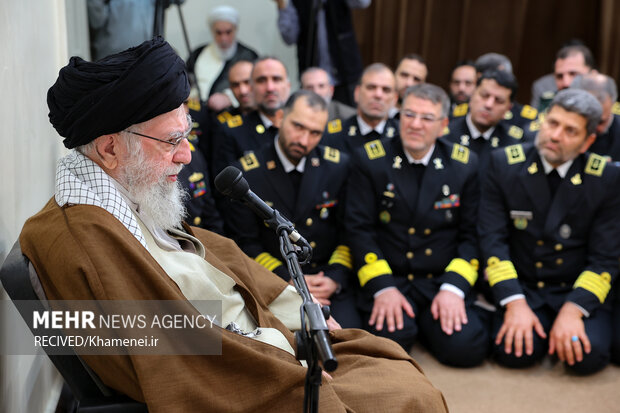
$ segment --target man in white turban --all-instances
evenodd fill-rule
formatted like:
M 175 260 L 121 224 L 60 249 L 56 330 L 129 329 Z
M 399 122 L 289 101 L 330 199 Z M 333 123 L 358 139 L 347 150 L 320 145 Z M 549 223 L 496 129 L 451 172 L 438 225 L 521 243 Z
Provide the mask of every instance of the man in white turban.
M 206 102 L 209 109 L 215 112 L 219 112 L 231 105 L 236 106 L 237 102 L 229 88 L 228 75 L 229 68 L 239 60 L 248 60 L 253 61 L 257 56 L 255 51 L 237 41 L 236 37 L 240 19 L 238 11 L 230 6 L 222 5 L 213 9 L 208 16 L 207 22 L 215 42 L 205 44 L 192 51 L 187 60 L 187 70 L 193 76 L 199 92 L 201 101 Z

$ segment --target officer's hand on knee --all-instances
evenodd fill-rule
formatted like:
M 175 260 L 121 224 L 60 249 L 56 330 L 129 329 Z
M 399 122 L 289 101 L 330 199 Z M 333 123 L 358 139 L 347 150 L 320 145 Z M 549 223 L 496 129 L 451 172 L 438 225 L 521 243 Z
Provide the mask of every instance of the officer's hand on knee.
M 446 334 L 451 335 L 455 331 L 461 331 L 462 325 L 468 323 L 465 307 L 464 299 L 452 292 L 447 290 L 440 290 L 435 297 L 431 305 L 431 311 L 432 315 L 435 320 L 439 319 L 442 329 Z
M 583 352 L 590 353 L 591 349 L 591 344 L 585 331 L 585 327 L 583 321 L 583 314 L 577 306 L 570 302 L 566 302 L 562 307 L 559 312 L 550 331 L 549 350 L 549 354 L 557 353 L 558 358 L 571 366 L 583 360 Z
M 496 337 L 495 344 L 499 346 L 504 339 L 504 350 L 506 354 L 511 354 L 514 343 L 515 356 L 520 358 L 523 354 L 523 346 L 527 355 L 532 355 L 534 350 L 533 337 L 533 329 L 541 338 L 546 338 L 546 334 L 536 314 L 532 311 L 524 298 L 509 302 L 506 306 L 506 311 L 504 315 L 504 321 Z
M 403 310 L 411 319 L 415 316 L 412 307 L 404 296 L 400 292 L 397 288 L 393 287 L 385 290 L 375 297 L 373 307 L 369 321 L 369 325 L 374 325 L 377 331 L 382 331 L 384 322 L 387 324 L 387 328 L 389 332 L 393 332 L 397 329 L 402 330 L 404 326 L 403 317 Z

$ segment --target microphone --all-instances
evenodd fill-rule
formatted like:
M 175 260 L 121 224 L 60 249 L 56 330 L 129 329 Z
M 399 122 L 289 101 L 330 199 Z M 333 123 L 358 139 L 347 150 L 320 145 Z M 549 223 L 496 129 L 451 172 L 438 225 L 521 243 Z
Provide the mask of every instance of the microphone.
M 233 199 L 242 201 L 248 206 L 273 229 L 277 232 L 280 228 L 285 228 L 288 233 L 290 239 L 295 243 L 301 240 L 302 245 L 307 245 L 306 241 L 294 228 L 292 223 L 278 212 L 265 203 L 264 201 L 249 189 L 249 185 L 243 176 L 241 171 L 233 166 L 228 166 L 215 177 L 214 183 L 219 192 Z

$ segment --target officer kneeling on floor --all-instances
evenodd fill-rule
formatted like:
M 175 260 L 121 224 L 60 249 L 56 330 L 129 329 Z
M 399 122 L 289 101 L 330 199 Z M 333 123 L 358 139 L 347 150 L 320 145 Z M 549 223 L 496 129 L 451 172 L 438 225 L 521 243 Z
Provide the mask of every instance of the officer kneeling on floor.
M 408 351 L 419 333 L 437 360 L 450 365 L 466 367 L 482 363 L 487 354 L 488 330 L 478 309 L 474 308 L 471 290 L 478 276 L 478 248 L 476 226 L 479 192 L 477 155 L 464 146 L 437 139 L 448 122 L 449 100 L 447 94 L 439 87 L 429 84 L 419 84 L 406 90 L 401 107 L 400 137 L 370 141 L 356 153 L 347 189 L 346 224 L 349 242 L 362 292 L 361 303 L 366 328 L 375 334 L 391 338 Z
M 487 265 L 486 275 L 500 310 L 496 313 L 492 333 L 495 338 L 494 356 L 499 363 L 511 367 L 526 367 L 543 358 L 545 353 L 554 354 L 572 370 L 585 375 L 600 370 L 609 363 L 612 327 L 608 294 L 618 271 L 620 228 L 620 170 L 598 155 L 586 152 L 596 137 L 595 131 L 602 112 L 601 105 L 590 93 L 580 90 L 567 89 L 559 92 L 554 99 L 533 144 L 514 145 L 494 151 L 490 160 L 487 178 L 483 185 L 478 224 L 482 255 Z

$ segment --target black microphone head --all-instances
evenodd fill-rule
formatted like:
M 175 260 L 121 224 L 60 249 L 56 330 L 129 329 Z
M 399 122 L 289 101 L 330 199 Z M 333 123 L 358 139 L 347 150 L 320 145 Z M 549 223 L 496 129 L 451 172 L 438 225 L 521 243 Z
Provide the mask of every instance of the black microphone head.
M 226 166 L 215 178 L 214 183 L 219 192 L 234 199 L 241 199 L 249 190 L 249 186 L 246 180 L 244 179 L 241 171 L 233 166 Z

